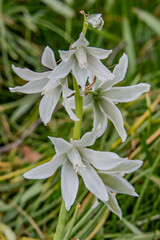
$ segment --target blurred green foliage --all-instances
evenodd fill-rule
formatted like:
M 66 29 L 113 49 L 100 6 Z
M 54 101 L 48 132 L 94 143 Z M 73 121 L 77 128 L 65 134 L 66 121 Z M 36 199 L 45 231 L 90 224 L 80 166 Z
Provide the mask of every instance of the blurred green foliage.
M 58 49 L 67 50 L 72 42 L 77 39 L 82 29 L 83 17 L 79 12 L 84 9 L 86 13 L 102 13 L 105 24 L 101 32 L 89 28 L 86 36 L 92 46 L 108 49 L 114 49 L 112 54 L 105 62 L 111 69 L 125 51 L 129 58 L 129 65 L 127 77 L 120 85 L 129 85 L 141 82 L 147 82 L 151 84 L 151 92 L 132 103 L 121 104 L 120 108 L 123 114 L 128 135 L 127 141 L 122 145 L 113 126 L 110 122 L 105 134 L 94 144 L 94 149 L 108 151 L 114 151 L 123 157 L 128 156 L 134 159 L 140 159 L 144 161 L 143 167 L 135 173 L 127 176 L 141 197 L 137 198 L 121 195 L 116 196 L 123 210 L 124 220 L 120 221 L 114 214 L 109 214 L 102 203 L 93 210 L 89 209 L 93 203 L 93 197 L 87 192 L 81 180 L 78 196 L 76 202 L 69 213 L 66 229 L 70 223 L 77 202 L 82 203 L 76 224 L 72 230 L 71 239 L 114 239 L 119 240 L 136 239 L 160 239 L 160 197 L 159 193 L 160 183 L 160 169 L 159 156 L 160 132 L 159 128 L 160 122 L 160 96 L 160 4 L 159 0 L 143 0 L 139 1 L 115 0 L 89 0 L 85 1 L 65 0 L 61 1 L 57 0 L 0 0 L 0 154 L 0 169 L 1 173 L 0 180 L 0 240 L 11 240 L 20 239 L 24 240 L 45 238 L 49 240 L 53 238 L 53 234 L 55 230 L 61 201 L 60 180 L 60 171 L 47 180 L 33 181 L 23 179 L 22 173 L 36 164 L 50 160 L 55 152 L 47 136 L 62 137 L 69 140 L 73 132 L 73 123 L 69 118 L 63 108 L 56 112 L 47 127 L 40 123 L 38 108 L 40 95 L 26 95 L 9 93 L 8 86 L 24 85 L 24 81 L 14 74 L 11 68 L 12 64 L 22 67 L 27 67 L 36 71 L 44 71 L 40 61 L 43 50 L 46 45 L 50 46 L 55 53 L 57 60 L 59 60 Z M 91 129 L 93 113 L 91 109 L 85 109 L 83 123 L 83 133 Z M 82 224 L 77 224 L 82 219 Z

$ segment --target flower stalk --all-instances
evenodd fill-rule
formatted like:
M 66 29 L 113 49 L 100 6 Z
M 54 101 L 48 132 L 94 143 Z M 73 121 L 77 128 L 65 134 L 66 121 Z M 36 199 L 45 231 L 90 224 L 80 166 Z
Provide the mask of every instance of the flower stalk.
M 63 238 L 63 234 L 65 223 L 66 215 L 67 211 L 65 207 L 65 203 L 63 199 L 62 198 L 62 202 L 60 212 L 57 226 L 55 235 L 54 240 L 62 240 Z
M 79 87 L 74 76 L 73 77 L 73 84 L 75 92 L 75 112 L 78 119 L 79 117 L 79 121 L 75 121 L 73 136 L 73 140 L 77 140 L 80 139 L 81 132 L 82 120 L 83 103 L 83 98 L 80 94 Z
M 75 78 L 73 74 L 73 85 L 75 92 L 75 113 L 77 117 L 78 119 L 79 117 L 79 121 L 75 121 L 74 128 L 73 136 L 73 140 L 77 140 L 80 139 L 81 133 L 82 121 L 83 103 L 83 98 L 80 94 L 79 87 Z M 56 227 L 56 232 L 54 240 L 61 240 L 63 236 L 63 232 L 65 224 L 66 213 L 67 211 L 65 207 L 65 203 L 63 199 L 62 198 L 62 202 L 59 216 L 57 228 Z M 84 35 L 84 37 L 87 31 L 88 26 L 85 14 L 84 17 L 83 29 L 82 31 Z
M 75 92 L 75 111 L 77 118 L 81 119 L 79 121 L 75 121 L 73 137 L 73 140 L 77 140 L 80 139 L 81 132 L 82 120 L 83 104 L 83 98 L 80 94 L 79 87 L 76 80 L 74 76 L 73 77 L 73 84 Z M 80 13 L 84 15 L 84 19 L 82 32 L 84 35 L 85 37 L 88 28 L 87 17 L 86 19 L 85 13 L 81 13 L 84 11 L 80 11 L 82 12 Z
M 84 16 L 84 19 L 82 31 L 85 37 L 88 27 L 87 16 L 86 18 L 87 14 L 86 15 L 84 11 L 79 12 Z
M 73 74 L 73 85 L 75 92 L 75 113 L 77 117 L 78 119 L 79 117 L 79 121 L 75 121 L 74 128 L 73 136 L 73 140 L 77 140 L 80 139 L 81 133 L 82 121 L 83 103 L 83 98 L 80 94 L 79 87 L 75 78 Z M 63 236 L 63 232 L 65 224 L 65 220 L 67 211 L 65 207 L 65 203 L 63 199 L 62 198 L 62 202 L 57 226 L 54 240 L 61 240 Z M 82 31 L 85 37 L 87 30 L 88 26 L 86 17 L 84 14 L 84 18 L 83 29 Z
M 82 118 L 83 103 L 83 99 L 81 95 L 80 94 L 79 87 L 74 76 L 73 77 L 73 84 L 75 92 L 75 105 L 76 109 L 75 110 L 76 116 L 80 119 L 79 121 L 75 121 L 73 137 L 73 140 L 77 140 L 80 139 L 81 134 Z M 66 215 L 67 211 L 65 207 L 65 203 L 63 199 L 62 198 L 62 202 L 57 226 L 54 240 L 61 240 L 63 236 L 63 234 L 65 223 Z
M 73 216 L 71 225 L 68 229 L 66 234 L 64 238 L 64 240 L 68 240 L 71 234 L 72 229 L 76 221 L 78 213 L 80 208 L 80 204 L 78 203 L 77 205 Z
M 79 121 L 75 121 L 73 137 L 73 140 L 77 140 L 80 139 L 81 134 L 82 118 L 83 103 L 83 99 L 81 95 L 80 94 L 79 87 L 74 76 L 73 77 L 73 84 L 75 92 L 75 105 L 76 109 L 75 110 L 76 116 L 80 119 Z M 63 236 L 64 227 L 65 225 L 66 213 L 67 211 L 65 207 L 65 203 L 63 199 L 62 202 L 62 203 L 59 216 L 58 223 L 56 230 L 55 236 L 54 240 L 61 240 Z

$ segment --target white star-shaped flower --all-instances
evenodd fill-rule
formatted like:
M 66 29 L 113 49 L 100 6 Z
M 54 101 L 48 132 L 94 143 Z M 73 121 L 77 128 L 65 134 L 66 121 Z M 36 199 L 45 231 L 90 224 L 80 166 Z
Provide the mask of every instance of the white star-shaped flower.
M 89 42 L 85 38 L 83 33 L 81 33 L 79 39 L 70 46 L 72 46 L 72 50 L 64 51 L 59 51 L 62 62 L 56 67 L 51 75 L 57 78 L 62 78 L 68 75 L 71 70 L 76 79 L 78 84 L 84 89 L 87 79 L 91 76 L 95 76 L 101 80 L 101 81 L 105 81 L 108 79 L 113 79 L 114 75 L 104 66 L 100 60 L 100 59 L 104 59 L 108 57 L 112 51 L 113 50 L 106 50 L 98 48 L 90 47 L 88 47 Z
M 150 90 L 150 84 L 145 83 L 141 83 L 136 85 L 121 87 L 114 87 L 114 85 L 118 83 L 124 79 L 127 70 L 128 62 L 128 57 L 124 53 L 119 62 L 114 69 L 113 73 L 115 76 L 113 80 L 110 80 L 103 83 L 97 82 L 93 87 L 93 93 L 90 93 L 83 98 L 83 106 L 84 108 L 91 104 L 92 104 L 94 112 L 94 116 L 93 129 L 99 129 L 98 136 L 101 136 L 104 132 L 107 126 L 107 119 L 110 119 L 114 125 L 119 135 L 122 139 L 122 141 L 125 141 L 127 136 L 124 127 L 123 117 L 120 111 L 116 105 L 117 103 L 121 103 L 133 101 L 137 99 L 141 94 Z M 75 109 L 74 102 L 74 97 L 70 97 L 69 102 L 71 108 Z
M 9 88 L 11 92 L 19 92 L 31 94 L 38 93 L 40 92 L 43 96 L 40 103 L 39 108 L 40 117 L 44 124 L 46 125 L 50 120 L 53 112 L 57 104 L 62 92 L 63 100 L 63 104 L 71 119 L 75 121 L 79 120 L 72 111 L 69 104 L 68 105 L 67 97 L 74 93 L 74 91 L 73 91 L 68 88 L 68 84 L 66 79 L 61 79 L 53 77 L 50 77 L 51 74 L 53 70 L 57 65 L 55 59 L 54 52 L 47 46 L 44 51 L 42 57 L 41 61 L 43 65 L 52 70 L 51 70 L 44 72 L 40 72 L 42 73 L 32 71 L 26 68 L 23 69 L 12 65 L 13 70 L 18 76 L 27 81 L 29 82 L 23 86 L 18 86 L 14 88 Z
M 61 184 L 62 196 L 65 202 L 66 209 L 69 210 L 73 204 L 75 200 L 78 190 L 79 182 L 78 177 L 78 173 L 82 177 L 85 185 L 97 198 L 106 203 L 109 208 L 120 217 L 122 214 L 118 204 L 115 197 L 113 196 L 112 192 L 118 192 L 128 194 L 133 196 L 137 196 L 133 187 L 122 177 L 119 175 L 130 172 L 134 171 L 142 165 L 142 161 L 138 160 L 129 160 L 126 158 L 120 158 L 117 154 L 110 152 L 103 152 L 87 149 L 86 146 L 90 146 L 94 144 L 97 135 L 96 131 L 86 133 L 80 140 L 75 140 L 70 143 L 61 138 L 49 137 L 55 147 L 56 153 L 52 160 L 46 163 L 32 169 L 25 173 L 23 177 L 30 179 L 44 179 L 52 176 L 58 167 L 62 165 L 61 174 Z M 101 173 L 97 173 L 96 168 Z

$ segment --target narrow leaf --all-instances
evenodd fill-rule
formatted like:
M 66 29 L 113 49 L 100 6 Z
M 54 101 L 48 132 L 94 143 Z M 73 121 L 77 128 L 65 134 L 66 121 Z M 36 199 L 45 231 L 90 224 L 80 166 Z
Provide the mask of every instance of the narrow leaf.
M 134 8 L 133 11 L 136 15 L 150 27 L 155 33 L 160 34 L 160 21 L 152 14 L 143 10 L 136 8 Z
M 125 42 L 125 50 L 128 56 L 129 60 L 129 64 L 128 73 L 131 74 L 135 72 L 136 68 L 136 58 L 134 46 L 134 43 L 131 30 L 130 24 L 128 18 L 125 16 L 123 16 L 122 24 L 123 38 Z
M 70 18 L 74 16 L 74 14 L 75 14 L 73 9 L 68 5 L 57 0 L 40 0 L 43 2 L 51 8 L 56 12 L 59 14 L 64 15 L 62 16 L 68 17 Z

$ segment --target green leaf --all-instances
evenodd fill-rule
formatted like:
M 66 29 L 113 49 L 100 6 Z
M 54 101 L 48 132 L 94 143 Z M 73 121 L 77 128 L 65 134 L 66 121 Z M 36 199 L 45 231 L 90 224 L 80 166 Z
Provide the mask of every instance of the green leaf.
M 136 56 L 134 46 L 134 41 L 133 41 L 131 29 L 129 21 L 127 17 L 125 16 L 123 16 L 122 24 L 123 38 L 125 42 L 125 50 L 128 56 L 129 60 L 129 65 L 128 72 L 130 75 L 134 73 L 136 69 Z
M 15 234 L 10 227 L 1 222 L 0 223 L 0 227 L 1 231 L 5 236 L 7 240 L 16 240 L 17 239 Z
M 72 18 L 75 14 L 74 10 L 66 4 L 61 2 L 57 0 L 40 0 L 54 10 L 56 12 L 59 14 L 60 14 L 66 17 Z
M 155 33 L 160 34 L 160 22 L 155 16 L 148 12 L 137 8 L 134 8 L 133 11 L 136 15 L 150 27 Z
M 41 95 L 37 94 L 35 94 L 31 96 L 30 94 L 28 97 L 28 95 L 22 98 L 21 100 L 21 104 L 13 113 L 10 119 L 12 123 L 13 122 L 14 122 L 19 119 L 22 115 L 26 114 L 26 113 L 34 104 L 39 97 Z
M 39 194 L 42 190 L 42 184 L 39 182 L 38 182 L 33 185 L 31 185 L 31 186 L 23 195 L 21 199 L 21 203 L 23 204 L 25 203 L 32 198 Z
M 137 227 L 135 225 L 124 218 L 122 218 L 123 223 L 128 227 L 129 230 L 130 228 L 131 232 L 133 232 L 135 234 L 141 234 L 142 232 L 143 231 L 139 231 L 141 230 Z
M 152 175 L 150 178 L 151 182 L 152 180 L 160 189 L 160 177 L 155 175 Z

